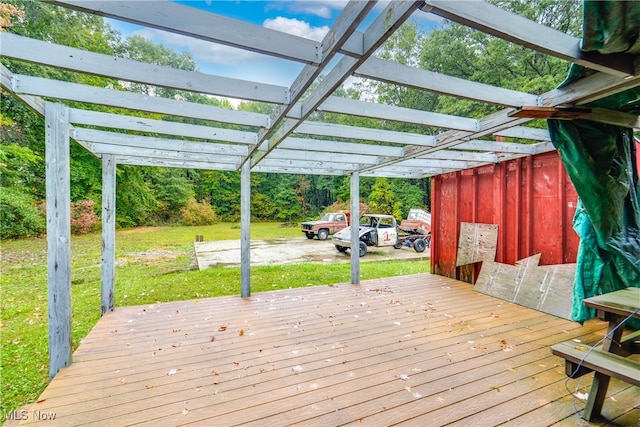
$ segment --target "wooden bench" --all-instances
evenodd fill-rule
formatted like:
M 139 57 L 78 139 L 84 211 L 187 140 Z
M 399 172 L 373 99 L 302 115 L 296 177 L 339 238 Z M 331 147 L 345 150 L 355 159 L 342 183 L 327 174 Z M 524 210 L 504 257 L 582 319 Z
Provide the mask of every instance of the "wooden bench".
M 609 377 L 613 377 L 636 386 L 640 386 L 640 362 L 597 348 L 590 351 L 591 347 L 571 341 L 567 341 L 551 346 L 552 355 L 553 354 L 566 359 L 565 370 L 568 377 L 575 378 L 592 371 L 596 371 Z

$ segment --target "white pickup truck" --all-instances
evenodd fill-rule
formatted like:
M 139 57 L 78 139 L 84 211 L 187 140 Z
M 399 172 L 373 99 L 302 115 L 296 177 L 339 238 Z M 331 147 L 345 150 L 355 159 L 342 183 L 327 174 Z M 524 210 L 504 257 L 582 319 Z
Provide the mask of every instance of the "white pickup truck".
M 398 228 L 396 220 L 392 215 L 370 214 L 364 214 L 359 221 L 359 256 L 362 257 L 367 253 L 367 247 L 395 246 L 398 242 Z M 336 233 L 333 237 L 333 241 L 336 248 L 339 252 L 344 252 L 351 247 L 351 227 L 348 227 Z

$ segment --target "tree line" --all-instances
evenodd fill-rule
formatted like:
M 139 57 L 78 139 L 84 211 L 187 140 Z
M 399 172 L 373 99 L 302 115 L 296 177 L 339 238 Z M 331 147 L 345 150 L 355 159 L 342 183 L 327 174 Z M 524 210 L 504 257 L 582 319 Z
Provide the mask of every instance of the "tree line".
M 426 34 L 414 23 L 406 22 L 379 51 L 378 56 L 410 65 L 479 82 L 535 93 L 547 91 L 557 86 L 566 76 L 568 64 L 445 20 L 441 27 Z M 167 224 L 197 225 L 221 221 L 238 221 L 240 209 L 240 174 L 236 172 L 117 165 L 116 222 L 119 227 Z M 45 208 L 44 120 L 3 90 L 0 94 L 0 171 L 2 190 L 0 194 L 0 239 L 12 239 L 39 235 L 45 231 Z M 100 17 L 73 11 L 44 2 L 9 0 L 0 4 L 0 24 L 4 30 L 20 35 L 110 55 L 198 72 L 198 66 L 189 52 L 179 53 L 138 36 L 124 38 Z M 315 217 L 324 211 L 349 206 L 349 177 L 252 173 L 251 178 L 251 215 L 257 220 L 294 222 Z M 380 82 L 362 80 L 347 89 L 340 89 L 337 95 L 355 99 L 372 100 L 415 109 L 472 117 L 480 117 L 502 108 Z M 101 161 L 79 145 L 71 143 L 71 178 L 72 226 L 76 232 L 85 232 L 98 224 L 101 206 Z M 430 208 L 430 179 L 393 179 L 361 177 L 361 201 L 371 211 L 394 214 L 400 220 L 413 207 Z M 133 83 L 124 84 L 116 80 L 2 58 L 1 62 L 13 72 L 170 98 L 234 109 L 228 101 L 194 93 Z M 559 2 L 514 0 L 493 2 L 537 21 L 579 36 L 580 1 Z M 316 112 L 312 120 L 436 135 L 441 130 L 363 118 Z M 255 102 L 241 102 L 238 109 L 269 114 L 273 106 Z M 198 124 L 207 122 L 151 113 L 139 113 L 145 117 Z M 115 108 L 68 103 L 71 107 L 86 108 L 108 112 L 120 112 Z

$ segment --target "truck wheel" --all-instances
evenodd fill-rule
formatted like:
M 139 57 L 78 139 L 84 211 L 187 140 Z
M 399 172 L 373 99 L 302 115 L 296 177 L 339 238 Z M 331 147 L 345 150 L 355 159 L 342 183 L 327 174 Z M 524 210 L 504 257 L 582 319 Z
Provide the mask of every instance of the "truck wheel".
M 326 240 L 329 234 L 328 230 L 326 229 L 320 229 L 318 232 L 318 240 Z
M 393 247 L 395 248 L 393 249 L 401 249 L 403 245 L 402 244 L 402 243 L 398 241 Z
M 419 253 L 424 252 L 424 251 L 426 247 L 426 243 L 424 239 L 416 239 L 414 243 L 414 250 Z
M 307 238 L 309 239 L 313 239 L 314 237 L 314 233 L 310 232 L 306 232 L 308 233 L 305 233 Z
M 346 252 L 347 248 L 348 247 L 338 246 L 340 245 L 335 245 L 336 250 L 342 253 Z
M 366 243 L 361 241 L 359 244 L 359 256 L 362 257 L 367 253 L 367 247 Z

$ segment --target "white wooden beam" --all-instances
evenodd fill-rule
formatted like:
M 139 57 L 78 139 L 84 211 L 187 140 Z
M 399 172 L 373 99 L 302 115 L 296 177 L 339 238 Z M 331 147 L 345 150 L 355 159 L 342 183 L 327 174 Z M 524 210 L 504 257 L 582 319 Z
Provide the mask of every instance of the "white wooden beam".
M 617 54 L 602 55 L 596 52 L 583 52 L 580 48 L 580 39 L 522 17 L 480 0 L 453 1 L 445 0 L 426 0 L 422 10 L 433 13 L 456 22 L 537 51 L 585 66 L 589 68 L 621 77 L 634 76 L 633 58 L 631 55 Z
M 26 106 L 34 111 L 41 116 L 44 117 L 45 113 L 44 109 L 45 101 L 39 97 L 23 94 L 16 93 L 14 90 L 14 74 L 0 62 L 0 86 L 21 100 Z
M 333 170 L 340 171 L 350 171 L 357 170 L 361 166 L 356 163 L 342 163 L 327 159 L 326 161 L 285 160 L 273 159 L 269 156 L 260 161 L 260 165 L 266 168 L 273 167 L 273 168 L 282 169 L 290 168 L 311 171 L 317 169 L 329 171 Z
M 190 138 L 196 138 L 214 141 L 223 141 L 249 145 L 253 145 L 257 142 L 257 137 L 255 133 L 223 128 L 151 119 L 117 114 L 94 112 L 76 109 L 71 112 L 70 123 L 106 127 L 116 129 L 158 134 L 178 136 Z
M 72 131 L 72 138 L 79 141 L 83 141 L 93 143 L 98 143 L 128 147 L 151 148 L 159 150 L 178 151 L 187 153 L 212 154 L 240 156 L 246 156 L 248 152 L 248 148 L 243 145 L 236 145 L 216 143 L 199 142 L 156 137 L 143 136 L 75 127 Z
M 305 63 L 320 63 L 320 44 L 311 40 L 201 10 L 166 1 L 114 1 L 56 0 L 51 3 L 98 15 L 167 31 L 178 34 L 269 55 Z
M 265 166 L 261 163 L 251 168 L 252 172 L 269 173 L 279 173 L 301 175 L 315 175 L 338 176 L 348 175 L 348 171 L 339 170 L 334 168 L 326 169 L 321 168 L 311 169 L 304 167 L 287 167 Z
M 499 159 L 497 155 L 493 153 L 485 153 L 450 150 L 441 150 L 439 151 L 419 156 L 415 159 L 425 159 L 434 160 L 438 159 L 447 160 L 459 160 L 467 162 L 475 161 L 478 162 L 497 163 Z
M 115 156 L 116 163 L 118 164 L 141 166 L 149 166 L 174 168 L 189 169 L 204 170 L 227 171 L 237 171 L 237 166 L 232 164 L 224 163 L 201 162 L 172 160 L 152 158 L 147 158 L 123 156 Z
M 287 87 L 211 75 L 199 72 L 183 70 L 101 54 L 32 39 L 0 31 L 0 42 L 3 47 L 2 54 L 7 57 L 44 65 L 138 83 L 198 93 L 256 101 L 283 104 L 289 102 L 289 95 Z
M 36 77 L 14 74 L 11 83 L 11 91 L 17 94 L 24 94 L 57 99 L 136 110 L 225 123 L 253 126 L 269 126 L 268 116 L 211 106 L 146 95 L 103 88 Z
M 530 94 L 475 82 L 409 66 L 390 61 L 372 57 L 359 67 L 354 75 L 384 82 L 447 95 L 465 99 L 469 99 L 492 104 L 515 107 L 519 107 L 523 105 L 537 105 L 538 99 L 537 95 Z
M 146 148 L 122 146 L 98 143 L 89 143 L 88 150 L 97 155 L 115 155 L 123 157 L 134 157 L 163 159 L 175 161 L 198 162 L 228 164 L 237 168 L 242 164 L 243 156 L 235 156 L 215 154 L 194 153 L 171 150 L 165 150 L 150 148 Z
M 345 142 L 321 140 L 310 139 L 306 138 L 288 137 L 279 145 L 279 148 L 288 149 L 310 151 L 315 151 L 323 153 L 333 153 L 354 154 L 397 157 L 402 157 L 404 153 L 404 149 L 400 147 L 387 146 L 374 144 L 370 144 Z
M 469 162 L 466 161 L 456 160 L 428 159 L 422 158 L 410 158 L 412 159 L 401 160 L 395 163 L 395 166 L 399 167 L 418 168 L 434 168 L 457 169 L 464 169 L 469 168 Z
M 47 102 L 45 107 L 46 196 L 48 279 L 48 320 L 49 342 L 49 375 L 52 379 L 61 369 L 70 365 L 72 360 L 72 324 L 71 283 L 70 192 L 70 147 L 68 114 L 68 108 L 62 104 Z
M 385 167 L 383 168 L 370 170 L 362 173 L 360 176 L 373 177 L 397 178 L 402 179 L 422 179 L 431 176 L 437 175 L 445 172 L 445 169 L 432 168 L 418 169 Z
M 115 156 L 111 155 L 104 155 L 102 158 L 102 259 L 101 268 L 101 315 L 114 310 L 115 276 L 115 268 L 116 210 L 116 167 Z
M 251 195 L 250 162 L 245 162 L 241 168 L 241 261 L 241 297 L 249 297 L 251 293 L 250 278 L 250 234 L 251 212 Z
M 511 153 L 534 154 L 536 149 L 534 144 L 525 144 L 493 141 L 481 140 L 472 140 L 455 145 L 456 150 L 460 150 L 483 151 L 488 152 Z
M 351 222 L 350 233 L 351 251 L 350 249 L 351 275 L 351 284 L 356 285 L 360 283 L 360 268 L 359 245 L 359 237 L 360 199 L 360 175 L 358 171 L 356 171 L 351 174 L 350 181 L 350 218 Z
M 320 111 L 373 118 L 440 128 L 461 130 L 468 131 L 475 131 L 479 130 L 479 120 L 467 118 L 400 107 L 331 96 L 325 100 L 323 104 L 317 108 Z
M 493 136 L 511 137 L 521 139 L 527 139 L 537 141 L 550 141 L 550 137 L 548 129 L 535 128 L 529 127 L 520 126 L 516 126 L 494 133 Z
M 374 165 L 378 163 L 378 157 L 373 155 L 345 154 L 341 154 L 333 152 L 305 151 L 282 148 L 282 144 L 270 153 L 266 158 L 270 160 L 290 160 L 294 161 L 298 160 L 322 162 L 331 162 L 338 165 L 345 164 L 359 164 Z
M 402 145 L 409 145 L 432 146 L 436 144 L 435 136 L 419 134 L 410 132 L 404 132 L 362 127 L 343 125 L 333 123 L 329 123 L 306 121 L 298 126 L 293 133 L 335 137 L 337 138 L 396 143 Z

